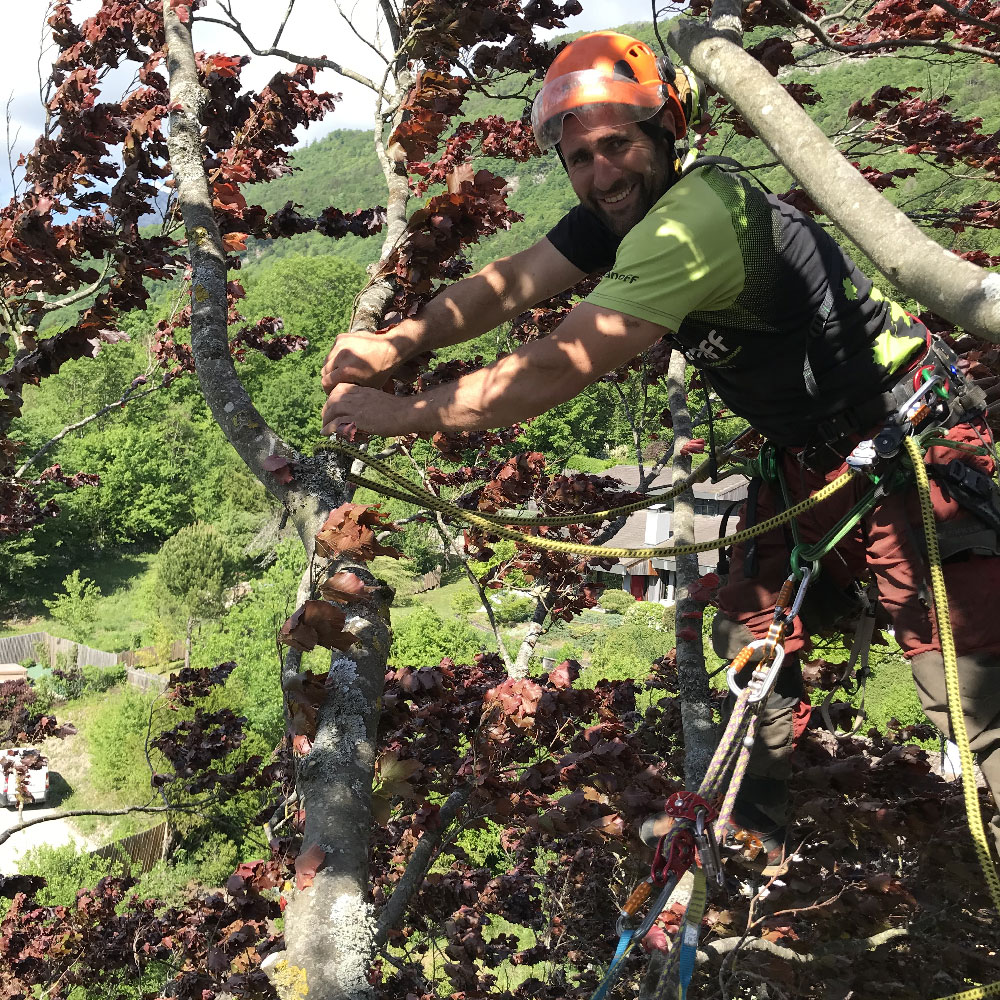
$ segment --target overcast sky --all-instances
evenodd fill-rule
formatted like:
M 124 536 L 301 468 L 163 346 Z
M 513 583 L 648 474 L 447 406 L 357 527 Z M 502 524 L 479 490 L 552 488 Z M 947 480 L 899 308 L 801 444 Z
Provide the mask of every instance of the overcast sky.
M 3 28 L 0 32 L 0 99 L 9 103 L 9 133 L 16 154 L 30 150 L 44 119 L 38 95 L 38 64 L 48 0 L 4 0 Z M 324 55 L 374 78 L 382 72 L 377 58 L 348 29 L 328 0 L 298 0 L 280 44 L 295 54 Z M 332 114 L 308 132 L 309 141 L 334 128 L 370 128 L 373 111 L 372 91 L 325 70 L 319 81 L 323 89 L 343 93 L 343 99 Z M 650 20 L 651 0 L 583 0 L 584 13 L 567 21 L 567 30 L 594 30 L 631 22 Z M 258 48 L 270 47 L 280 17 L 288 6 L 282 0 L 232 0 L 232 7 Z M 196 27 L 195 44 L 197 49 L 238 53 L 242 42 L 227 29 L 203 24 Z M 255 59 L 243 70 L 243 82 L 256 88 L 288 64 L 280 59 Z M 11 181 L 5 164 L 0 159 L 0 204 L 5 204 L 11 196 Z M 99 8 L 99 0 L 75 0 L 72 7 L 77 18 L 88 16 Z M 358 24 L 376 7 L 375 0 L 355 0 Z M 200 14 L 218 15 L 217 1 L 213 0 Z M 119 97 L 109 85 L 103 93 L 110 100 Z M 132 74 L 116 83 L 119 88 L 126 86 Z

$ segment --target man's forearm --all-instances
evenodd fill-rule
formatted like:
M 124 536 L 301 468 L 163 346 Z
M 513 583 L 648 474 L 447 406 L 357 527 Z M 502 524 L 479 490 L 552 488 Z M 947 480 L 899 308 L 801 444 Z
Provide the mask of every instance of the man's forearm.
M 440 385 L 415 397 L 408 421 L 413 423 L 408 431 L 422 433 L 473 431 L 506 426 L 528 419 L 576 396 L 590 381 L 580 373 L 565 366 L 532 365 L 522 356 L 513 353 L 482 369 L 468 374 L 453 382 Z
M 324 434 L 362 432 L 388 436 L 412 433 L 458 432 L 507 426 L 539 414 L 577 395 L 595 380 L 639 354 L 671 331 L 650 322 L 583 302 L 551 334 L 525 344 L 511 354 L 460 379 L 411 396 L 387 395 L 377 389 L 340 381 L 333 388 L 324 407 L 322 422 Z
M 397 325 L 389 335 L 401 338 L 402 350 L 408 357 L 471 340 L 493 329 L 538 302 L 574 285 L 584 276 L 545 239 L 524 252 L 492 262 L 478 272 L 447 287 L 421 309 L 418 315 Z
M 554 333 L 524 345 L 490 365 L 410 398 L 409 430 L 421 433 L 478 430 L 506 426 L 535 416 L 575 397 L 595 380 L 634 357 L 668 332 L 665 328 L 624 315 L 586 305 L 578 306 Z
M 495 266 L 491 265 L 480 272 L 454 283 L 446 288 L 426 304 L 415 317 L 404 320 L 393 329 L 390 336 L 400 336 L 407 345 L 410 356 L 471 340 L 493 329 L 509 318 L 508 303 L 493 271 Z

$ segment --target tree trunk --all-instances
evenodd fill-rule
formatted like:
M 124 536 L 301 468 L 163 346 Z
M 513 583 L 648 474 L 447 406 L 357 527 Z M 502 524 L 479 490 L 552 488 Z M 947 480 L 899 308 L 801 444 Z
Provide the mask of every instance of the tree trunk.
M 704 658 L 701 613 L 704 607 L 688 597 L 689 588 L 700 575 L 697 554 L 676 556 L 677 585 L 675 611 L 677 663 L 685 753 L 685 784 L 688 789 L 697 789 L 712 757 L 718 739 L 712 719 L 708 680 Z M 686 360 L 681 352 L 673 351 L 668 369 L 669 401 L 674 433 L 672 479 L 675 483 L 691 473 L 691 456 L 681 454 L 681 449 L 691 440 L 691 418 L 687 407 L 684 383 Z M 671 523 L 674 543 L 678 546 L 694 542 L 693 492 L 688 491 L 675 499 Z M 696 634 L 694 638 L 684 639 L 680 634 L 685 625 L 691 627 Z
M 227 267 L 225 254 L 212 205 L 212 196 L 205 171 L 200 118 L 207 96 L 198 79 L 189 26 L 179 21 L 173 7 L 165 5 L 164 14 L 168 54 L 167 59 L 172 110 L 168 148 L 191 260 L 191 339 L 199 385 L 216 422 L 248 468 L 287 509 L 310 558 L 314 550 L 314 537 L 327 511 L 345 501 L 348 493 L 325 459 L 311 459 L 297 455 L 265 422 L 236 374 L 228 341 Z M 296 477 L 286 483 L 263 467 L 266 460 L 276 453 L 295 463 Z
M 187 617 L 186 628 L 184 652 L 184 668 L 188 669 L 190 666 L 192 629 L 193 620 L 189 613 Z
M 539 639 L 543 633 L 545 620 L 549 612 L 549 605 L 553 597 L 551 592 L 543 599 L 538 599 L 526 634 L 522 640 L 514 664 L 508 668 L 508 675 L 513 678 L 523 678 L 527 676 L 529 661 L 535 650 Z
M 355 606 L 345 625 L 358 639 L 351 655 L 338 654 L 331 663 L 326 698 L 318 713 L 317 733 L 310 752 L 299 760 L 297 789 L 300 806 L 305 810 L 305 831 L 296 887 L 289 891 L 285 919 L 286 951 L 269 962 L 269 971 L 283 996 L 308 996 L 310 1000 L 362 1000 L 372 994 L 367 975 L 373 955 L 376 924 L 369 894 L 368 845 L 379 706 L 390 640 L 387 625 L 389 592 L 380 588 L 366 604 Z M 208 405 L 229 441 L 270 492 L 286 505 L 311 560 L 315 549 L 314 537 L 327 511 L 351 496 L 335 462 L 298 456 L 265 424 L 235 372 L 227 337 L 226 262 L 205 172 L 199 115 L 206 96 L 198 81 L 190 31 L 168 3 L 164 5 L 172 111 L 168 147 L 188 240 L 192 270 L 192 342 L 199 383 Z M 263 468 L 263 461 L 274 452 L 294 461 L 294 479 L 284 484 Z M 351 567 L 370 584 L 374 578 L 362 567 Z M 296 669 L 300 659 L 289 656 L 290 669 Z
M 370 804 L 376 754 L 379 698 L 382 693 L 390 635 L 386 624 L 390 592 L 383 589 L 357 615 L 348 618 L 347 628 L 358 637 L 361 652 L 349 657 L 338 655 L 331 664 L 328 700 L 320 710 L 316 738 L 310 753 L 301 761 L 297 788 L 306 816 L 302 853 L 321 850 L 325 856 L 311 886 L 291 893 L 285 912 L 286 971 L 308 988 L 308 1000 L 364 1000 L 372 995 L 367 976 L 374 953 L 376 917 L 369 895 L 368 845 L 371 826 Z M 372 576 L 356 566 L 351 569 L 372 583 Z

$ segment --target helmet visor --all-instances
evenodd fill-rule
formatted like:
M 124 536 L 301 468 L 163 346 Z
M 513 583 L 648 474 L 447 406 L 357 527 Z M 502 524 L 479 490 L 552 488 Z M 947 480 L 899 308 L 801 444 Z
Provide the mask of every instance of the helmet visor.
M 562 138 L 564 121 L 567 115 L 573 114 L 586 130 L 636 123 L 652 118 L 666 104 L 663 89 L 659 83 L 641 84 L 630 78 L 609 75 L 601 70 L 591 69 L 566 74 L 546 83 L 533 101 L 531 120 L 536 142 L 543 151 L 554 148 Z

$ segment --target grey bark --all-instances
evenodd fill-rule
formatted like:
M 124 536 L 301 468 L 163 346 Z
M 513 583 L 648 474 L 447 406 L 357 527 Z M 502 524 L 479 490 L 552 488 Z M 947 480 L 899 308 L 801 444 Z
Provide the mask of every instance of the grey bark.
M 304 851 L 318 844 L 325 853 L 325 861 L 310 888 L 292 893 L 285 911 L 286 960 L 292 969 L 305 970 L 310 1000 L 361 1000 L 372 996 L 367 974 L 375 952 L 376 915 L 369 897 L 368 845 L 371 821 L 370 806 L 377 746 L 378 700 L 383 688 L 386 659 L 389 650 L 388 605 L 391 592 L 382 588 L 345 626 L 359 639 L 350 656 L 335 657 L 330 669 L 327 700 L 320 710 L 317 732 L 311 751 L 300 763 L 297 790 L 305 811 Z M 374 579 L 362 569 L 351 567 L 370 584 Z
M 508 675 L 513 678 L 520 679 L 528 676 L 528 668 L 530 659 L 536 649 L 538 641 L 544 632 L 544 624 L 555 595 L 550 589 L 545 598 L 538 598 L 526 633 L 520 645 L 513 665 L 508 667 Z
M 208 95 L 198 81 L 189 27 L 179 21 L 168 4 L 165 17 L 171 102 L 169 155 L 187 238 L 192 270 L 191 328 L 192 346 L 200 387 L 216 421 L 243 461 L 269 491 L 286 506 L 310 557 L 314 547 L 314 537 L 327 510 L 345 501 L 347 493 L 334 475 L 325 474 L 328 458 L 308 459 L 298 455 L 269 427 L 253 403 L 236 373 L 228 343 L 225 255 L 212 206 L 211 194 L 204 168 L 204 152 L 201 140 L 200 114 Z M 264 468 L 265 459 L 277 453 L 297 463 L 296 479 L 285 484 Z
M 675 607 L 676 647 L 682 726 L 685 749 L 684 764 L 686 788 L 697 789 L 707 769 L 717 742 L 716 728 L 713 723 L 700 620 L 684 618 L 684 614 L 703 611 L 703 607 L 688 596 L 689 588 L 700 575 L 697 554 L 676 556 L 677 596 Z M 692 461 L 690 455 L 681 455 L 680 451 L 691 439 L 692 427 L 685 394 L 684 379 L 686 360 L 681 352 L 673 350 L 668 370 L 669 403 L 674 433 L 674 450 L 672 479 L 675 483 L 690 474 Z M 693 493 L 689 491 L 675 498 L 671 523 L 674 544 L 691 544 L 694 540 Z M 680 630 L 689 622 L 697 634 L 695 639 L 681 639 Z
M 374 952 L 375 916 L 369 899 L 368 842 L 379 705 L 390 641 L 387 623 L 390 592 L 381 588 L 347 620 L 347 627 L 358 639 L 350 655 L 336 655 L 330 667 L 325 703 L 319 708 L 317 732 L 311 751 L 302 759 L 297 782 L 298 797 L 305 808 L 304 850 L 319 845 L 326 857 L 311 886 L 290 892 L 285 915 L 286 952 L 281 956 L 283 975 L 308 989 L 310 1000 L 363 1000 L 371 995 L 367 974 Z M 327 510 L 349 499 L 340 468 L 324 456 L 311 460 L 297 455 L 263 421 L 237 376 L 228 347 L 225 255 L 214 217 L 204 163 L 199 114 L 206 98 L 197 78 L 190 30 L 164 5 L 172 105 L 169 153 L 188 239 L 192 268 L 192 341 L 199 384 L 217 422 L 245 463 L 289 510 L 311 560 L 315 535 Z M 262 467 L 265 459 L 276 452 L 295 462 L 293 482 L 282 483 Z M 298 670 L 300 657 L 289 655 L 283 672 Z M 370 583 L 374 581 L 364 568 L 350 567 Z
M 693 70 L 728 99 L 827 216 L 858 245 L 885 277 L 904 293 L 968 331 L 994 342 L 1000 342 L 1000 276 L 962 260 L 932 240 L 865 180 L 760 63 L 741 49 L 734 31 L 720 31 L 686 20 L 669 32 L 670 44 Z

